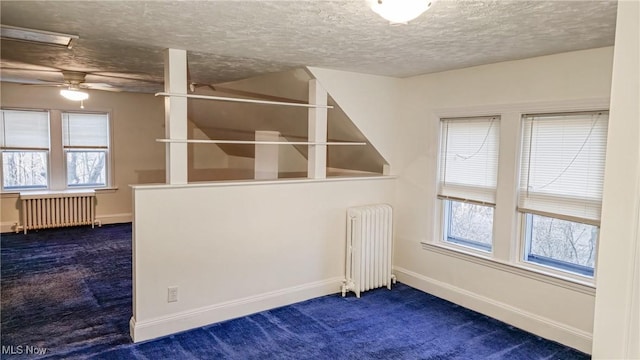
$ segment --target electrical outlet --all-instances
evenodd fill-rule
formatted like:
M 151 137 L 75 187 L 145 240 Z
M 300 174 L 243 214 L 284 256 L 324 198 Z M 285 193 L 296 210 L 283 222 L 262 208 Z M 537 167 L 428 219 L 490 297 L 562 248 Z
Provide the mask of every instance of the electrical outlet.
M 178 300 L 178 287 L 176 286 L 174 287 L 169 287 L 168 290 L 168 294 L 167 301 L 170 302 L 177 302 Z

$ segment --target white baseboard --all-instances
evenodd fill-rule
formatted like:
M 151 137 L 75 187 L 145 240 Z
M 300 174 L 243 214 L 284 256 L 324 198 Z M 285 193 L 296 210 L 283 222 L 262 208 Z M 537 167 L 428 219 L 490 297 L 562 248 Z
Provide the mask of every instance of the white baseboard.
M 100 221 L 103 224 L 110 224 L 125 223 L 132 222 L 133 217 L 131 213 L 120 213 L 116 214 L 102 215 L 96 216 L 96 220 Z
M 4 222 L 0 223 L 0 233 L 16 232 L 15 231 L 15 229 L 16 221 L 12 221 L 8 222 Z
M 394 267 L 394 271 L 399 281 L 415 288 L 473 310 L 529 332 L 590 354 L 592 345 L 592 334 L 568 325 L 529 312 L 495 300 L 414 272 L 400 267 Z
M 220 303 L 204 307 L 147 320 L 139 321 L 132 317 L 130 321 L 130 335 L 134 342 L 140 342 L 231 319 L 244 316 L 314 298 L 340 292 L 343 276 L 306 284 Z

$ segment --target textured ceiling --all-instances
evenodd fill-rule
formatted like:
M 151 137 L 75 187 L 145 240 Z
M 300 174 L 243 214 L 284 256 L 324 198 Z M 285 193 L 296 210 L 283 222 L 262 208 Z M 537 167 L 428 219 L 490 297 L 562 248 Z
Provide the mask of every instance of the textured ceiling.
M 402 77 L 490 63 L 569 51 L 613 45 L 617 1 L 543 1 L 507 0 L 493 1 L 439 0 L 429 11 L 407 25 L 392 26 L 371 11 L 364 0 L 321 1 L 4 1 L 0 2 L 1 24 L 80 35 L 73 50 L 1 40 L 2 80 L 20 82 L 59 81 L 63 78 L 58 69 L 88 71 L 87 81 L 109 83 L 132 91 L 156 91 L 163 76 L 163 48 L 175 48 L 188 50 L 191 81 L 199 83 L 213 84 L 309 65 L 365 73 Z M 111 76 L 135 79 L 125 81 Z

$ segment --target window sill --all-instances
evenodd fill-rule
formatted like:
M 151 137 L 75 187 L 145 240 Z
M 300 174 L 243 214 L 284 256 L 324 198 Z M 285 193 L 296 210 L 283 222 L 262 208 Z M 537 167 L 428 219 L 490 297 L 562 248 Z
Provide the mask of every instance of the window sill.
M 106 193 L 115 193 L 118 189 L 118 187 L 107 187 L 103 188 L 98 188 L 94 189 L 97 194 Z
M 423 250 L 425 250 L 471 262 L 496 269 L 550 284 L 589 295 L 595 295 L 595 284 L 588 281 L 582 281 L 567 277 L 563 277 L 559 275 L 546 272 L 536 269 L 532 269 L 522 264 L 514 263 L 509 263 L 473 253 L 464 251 L 457 248 L 449 247 L 443 244 L 434 244 L 421 242 Z
M 21 196 L 52 195 L 69 194 L 73 194 L 95 192 L 96 194 L 109 193 L 113 193 L 117 191 L 119 187 L 106 187 L 104 188 L 80 188 L 60 190 L 33 190 L 11 191 L 4 192 L 0 193 L 0 198 L 17 198 Z

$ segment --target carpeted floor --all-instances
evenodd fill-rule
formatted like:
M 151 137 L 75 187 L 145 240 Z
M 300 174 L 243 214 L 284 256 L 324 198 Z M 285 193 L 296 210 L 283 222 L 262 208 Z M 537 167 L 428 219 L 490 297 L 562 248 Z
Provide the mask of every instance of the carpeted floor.
M 128 335 L 128 323 L 131 316 L 131 225 L 106 225 L 99 229 L 76 228 L 51 230 L 21 234 L 3 234 L 1 241 L 1 329 L 2 359 L 58 358 L 63 359 L 87 358 L 110 359 L 589 359 L 588 355 L 535 336 L 474 312 L 398 283 L 392 291 L 381 289 L 365 293 L 361 299 L 331 295 L 139 344 L 132 344 Z

